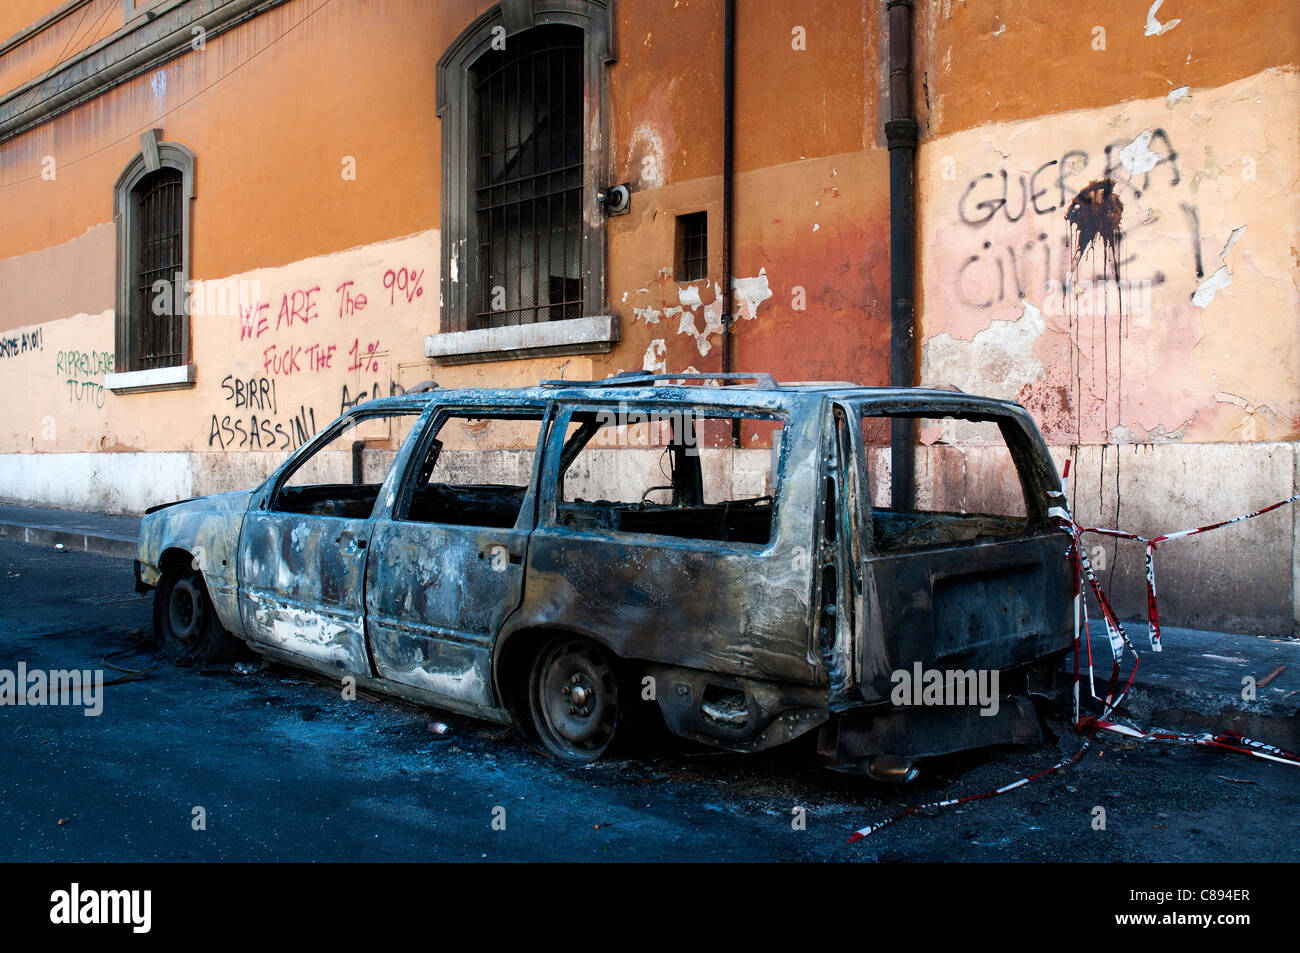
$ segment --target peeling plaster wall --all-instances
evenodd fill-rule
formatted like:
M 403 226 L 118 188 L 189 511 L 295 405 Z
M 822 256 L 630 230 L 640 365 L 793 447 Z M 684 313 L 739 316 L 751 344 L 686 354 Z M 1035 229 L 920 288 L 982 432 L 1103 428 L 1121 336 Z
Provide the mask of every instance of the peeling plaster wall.
M 858 153 L 806 160 L 738 174 L 735 186 L 734 368 L 767 370 L 786 380 L 847 379 L 870 384 L 887 384 L 889 362 L 887 152 L 873 148 Z M 595 366 L 606 374 L 618 369 L 717 370 L 721 368 L 720 177 L 644 189 L 634 194 L 630 214 L 610 220 L 610 266 L 611 308 L 622 316 L 622 345 L 610 358 L 594 358 Z M 694 282 L 676 282 L 673 273 L 675 216 L 703 209 L 709 211 L 709 278 Z
M 717 369 L 721 360 L 720 129 L 712 103 L 720 96 L 720 2 L 618 4 L 619 60 L 608 71 L 613 178 L 634 183 L 632 213 L 609 221 L 608 310 L 621 318 L 622 341 L 610 355 L 434 368 L 422 355 L 423 336 L 437 329 L 438 120 L 433 116 L 433 62 L 481 9 L 468 1 L 436 7 L 409 0 L 323 8 L 292 0 L 186 54 L 0 146 L 0 190 L 9 227 L 0 231 L 0 328 L 17 344 L 0 362 L 25 380 L 0 428 L 0 452 L 262 452 L 286 452 L 352 401 L 432 377 L 443 383 L 522 384 L 553 376 L 600 377 L 624 369 Z M 872 87 L 878 54 L 876 10 L 820 0 L 793 14 L 774 0 L 748 5 L 738 81 L 750 93 L 738 99 L 735 226 L 736 367 L 760 367 L 784 377 L 885 380 L 889 356 L 880 303 L 887 301 L 887 159 L 877 145 Z M 196 293 L 233 284 L 254 313 L 195 314 L 192 335 L 195 387 L 154 394 L 114 395 L 102 388 L 104 373 L 112 368 L 115 231 L 111 220 L 111 184 L 138 147 L 138 129 L 151 125 L 196 152 L 193 253 Z M 672 282 L 675 215 L 701 210 L 709 212 L 708 279 L 692 284 Z M 402 269 L 422 275 L 425 296 L 404 304 L 381 279 Z M 234 382 L 274 383 L 274 406 L 243 403 Z M 367 296 L 368 308 L 339 314 L 345 281 Z M 57 159 L 57 177 L 42 178 L 44 157 Z M 343 157 L 355 159 L 355 179 L 340 175 Z
M 888 381 L 888 159 L 878 125 L 879 12 L 874 0 L 848 6 L 840 0 L 812 0 L 794 7 L 776 0 L 748 0 L 738 12 L 737 34 L 733 253 L 736 309 L 733 367 L 769 371 L 784 379 L 850 379 L 874 384 Z M 592 359 L 598 373 L 632 369 L 709 371 L 721 368 L 721 64 L 722 5 L 708 1 L 673 3 L 623 2 L 618 5 L 619 61 L 610 73 L 615 180 L 632 183 L 631 212 L 609 221 L 609 307 L 622 317 L 622 344 L 610 357 Z M 708 212 L 708 279 L 691 283 L 673 281 L 675 217 L 699 211 Z
M 1300 63 L 1300 6 L 1288 0 L 1230 3 L 1213 0 L 1103 0 L 1068 8 L 1022 0 L 988 4 L 933 0 L 916 4 L 916 105 L 923 138 L 918 155 L 920 377 L 1025 400 L 1052 441 L 1059 466 L 1072 457 L 1071 497 L 1081 521 L 1151 534 L 1243 513 L 1300 491 L 1297 462 L 1297 289 L 1297 67 Z M 1161 615 L 1186 624 L 1286 634 L 1300 630 L 1300 512 L 1290 510 L 1160 548 Z M 1063 207 L 1088 182 L 1105 175 L 1109 165 L 1124 205 L 1121 279 L 1136 283 L 1121 306 L 1113 285 L 1105 296 L 1045 294 L 1041 284 L 1053 275 L 1060 284 L 1068 234 Z M 1128 616 L 1144 612 L 1139 557 L 1119 544 L 1120 568 L 1107 573 Z M 1105 266 L 1103 249 L 1093 248 L 1075 277 L 1089 281 Z M 1064 168 L 1068 187 L 1062 192 L 1056 176 Z
M 916 105 L 924 138 L 946 135 L 991 122 L 1009 122 L 1140 99 L 1163 97 L 1178 87 L 1215 88 L 1278 66 L 1297 64 L 1300 33 L 1300 6 L 1290 0 L 1166 0 L 1154 15 L 1165 31 L 1147 33 L 1153 0 L 1091 0 L 1086 4 L 1067 5 L 1036 0 L 998 0 L 997 4 L 968 0 L 916 0 L 914 58 L 917 86 Z
M 1300 214 L 1300 77 L 1293 69 L 1270 68 L 1221 86 L 976 127 L 924 141 L 918 152 L 921 287 L 920 380 L 1018 400 L 1032 411 L 1049 442 L 1074 460 L 1070 494 L 1085 522 L 1148 534 L 1177 530 L 1252 510 L 1295 493 L 1290 451 L 1300 433 L 1300 304 L 1296 254 Z M 1162 616 L 1198 625 L 1259 625 L 1289 635 L 1295 616 L 1294 529 L 1290 517 L 1256 521 L 1226 537 L 1189 540 L 1162 560 Z M 1123 207 L 1117 247 L 1111 255 L 1100 238 L 1082 249 L 1066 213 L 1088 183 L 1107 180 Z M 1122 609 L 1135 616 L 1144 610 L 1140 560 L 1122 559 L 1116 584 Z
M 924 143 L 920 151 L 923 382 L 1002 387 L 1034 366 L 1042 368 L 1010 396 L 1031 407 L 1051 443 L 1154 442 L 1167 439 L 1234 440 L 1253 428 L 1253 439 L 1294 440 L 1300 430 L 1300 344 L 1294 259 L 1300 210 L 1300 79 L 1294 71 L 1270 70 L 1218 89 L 1199 90 L 1170 108 L 1164 97 L 1008 124 L 988 125 Z M 1086 249 L 1077 269 L 1071 261 L 1066 207 L 1089 181 L 1112 178 L 1123 205 L 1119 284 L 1105 271 L 1099 246 Z M 1023 329 L 1000 350 L 1002 364 L 972 373 L 960 350 L 984 351 L 1005 321 Z

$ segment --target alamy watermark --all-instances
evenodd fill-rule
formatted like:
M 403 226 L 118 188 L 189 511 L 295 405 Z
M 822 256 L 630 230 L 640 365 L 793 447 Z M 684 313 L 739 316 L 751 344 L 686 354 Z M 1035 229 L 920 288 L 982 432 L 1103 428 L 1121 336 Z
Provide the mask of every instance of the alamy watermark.
M 699 453 L 699 443 L 696 428 L 701 422 L 687 411 L 630 408 L 626 403 L 620 403 L 618 410 L 608 409 L 600 410 L 595 415 L 598 428 L 587 445 L 600 448 L 623 447 L 661 448 L 681 445 L 689 457 Z
M 901 669 L 893 672 L 890 677 L 894 687 L 891 693 L 891 702 L 896 706 L 979 706 L 981 716 L 995 716 L 999 709 L 999 670 L 949 670 L 925 669 L 918 660 L 911 670 Z
M 51 895 L 50 922 L 56 925 L 129 925 L 134 933 L 148 933 L 151 928 L 151 890 L 103 890 L 83 889 L 79 883 L 73 882 L 68 890 L 55 890 Z
M 1165 281 L 1162 275 L 1158 279 L 1120 280 L 1107 276 L 1095 280 L 1071 278 L 1064 284 L 1054 278 L 1045 283 L 1041 313 L 1050 316 L 1095 317 L 1122 316 L 1134 327 L 1149 326 L 1153 315 L 1153 287 Z
M 83 707 L 85 717 L 96 717 L 102 713 L 104 672 L 99 670 L 28 669 L 25 662 L 19 662 L 16 670 L 0 669 L 0 706 L 62 706 Z
M 262 301 L 261 281 L 240 279 L 194 280 L 181 281 L 179 273 L 174 280 L 156 279 L 151 286 L 150 309 L 155 316 L 176 316 L 180 315 L 222 317 L 239 317 Z

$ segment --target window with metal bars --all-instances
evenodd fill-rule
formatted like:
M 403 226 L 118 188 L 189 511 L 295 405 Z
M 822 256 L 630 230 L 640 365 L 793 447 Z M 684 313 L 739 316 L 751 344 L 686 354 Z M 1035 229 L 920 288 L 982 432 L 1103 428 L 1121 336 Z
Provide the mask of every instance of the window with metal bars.
M 707 247 L 707 212 L 700 212 L 676 216 L 676 281 L 693 281 L 707 277 L 708 262 Z
M 584 66 L 584 37 L 581 28 L 546 24 L 508 38 L 504 49 L 488 51 L 474 63 L 469 76 L 474 97 L 472 127 L 476 138 L 477 162 L 471 176 L 477 237 L 477 299 L 469 308 L 470 328 L 494 327 L 581 317 L 583 312 Z
M 178 365 L 185 361 L 181 316 L 175 313 L 176 285 L 183 280 L 184 255 L 183 174 L 178 168 L 161 168 L 143 177 L 131 191 L 133 244 L 131 259 L 132 368 L 140 370 Z M 164 281 L 164 293 L 154 289 L 157 281 Z

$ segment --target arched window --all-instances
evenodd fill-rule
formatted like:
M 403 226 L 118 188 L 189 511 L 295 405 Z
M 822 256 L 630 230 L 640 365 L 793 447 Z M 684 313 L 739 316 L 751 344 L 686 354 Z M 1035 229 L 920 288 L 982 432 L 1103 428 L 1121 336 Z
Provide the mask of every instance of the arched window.
M 468 314 L 470 329 L 582 317 L 583 301 L 582 201 L 584 184 L 582 30 L 566 25 L 549 25 L 530 29 L 480 57 L 471 67 L 477 164 L 472 171 L 478 254 L 476 295 Z
M 132 350 L 138 370 L 183 364 L 187 356 L 182 349 L 179 315 L 175 313 L 175 295 L 166 293 L 177 281 L 184 290 L 182 173 L 176 168 L 162 168 L 145 176 L 131 189 L 132 245 L 130 258 L 132 302 Z
M 442 125 L 442 332 L 430 338 L 426 352 L 444 363 L 609 350 L 617 336 L 617 323 L 605 314 L 605 218 L 596 197 L 611 176 L 604 117 L 605 65 L 614 58 L 609 5 L 603 0 L 507 0 L 483 13 L 445 52 L 438 65 L 438 112 Z M 530 326 L 565 321 L 544 331 Z
M 193 198 L 194 155 L 185 146 L 159 140 L 155 129 L 141 137 L 142 150 L 124 170 L 115 187 L 114 211 L 117 231 L 116 372 L 106 384 L 116 392 L 186 386 L 194 381 L 190 360 L 187 286 L 190 278 L 190 205 Z

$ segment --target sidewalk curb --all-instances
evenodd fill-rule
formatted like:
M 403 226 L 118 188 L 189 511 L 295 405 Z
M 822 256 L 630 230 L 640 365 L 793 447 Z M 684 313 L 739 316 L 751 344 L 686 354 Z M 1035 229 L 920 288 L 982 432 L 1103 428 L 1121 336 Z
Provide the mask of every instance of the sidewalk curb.
M 1123 718 L 1139 728 L 1176 730 L 1196 733 L 1227 731 L 1292 751 L 1300 750 L 1300 640 L 1165 627 L 1164 652 L 1145 652 L 1121 711 Z M 1110 652 L 1096 670 L 1097 692 L 1104 693 L 1110 674 Z M 1087 669 L 1081 671 L 1081 693 L 1089 695 Z M 1061 673 L 1068 686 L 1072 661 L 1068 657 Z M 1126 676 L 1132 659 L 1128 659 L 1121 678 Z
M 1300 709 L 1294 706 L 1288 710 L 1280 703 L 1257 702 L 1232 705 L 1220 699 L 1217 704 L 1201 696 L 1194 687 L 1135 685 L 1123 707 L 1136 717 L 1138 723 L 1146 726 L 1194 731 L 1231 731 L 1252 739 L 1293 751 L 1300 749 Z
M 0 522 L 0 539 L 57 547 L 61 545 L 66 549 L 126 559 L 134 559 L 137 551 L 137 540 L 130 537 L 74 531 L 48 526 L 7 522 Z

